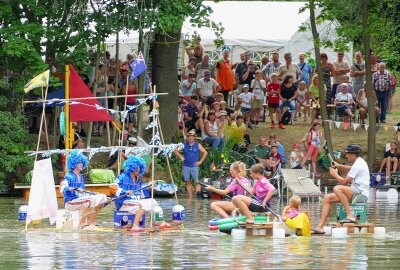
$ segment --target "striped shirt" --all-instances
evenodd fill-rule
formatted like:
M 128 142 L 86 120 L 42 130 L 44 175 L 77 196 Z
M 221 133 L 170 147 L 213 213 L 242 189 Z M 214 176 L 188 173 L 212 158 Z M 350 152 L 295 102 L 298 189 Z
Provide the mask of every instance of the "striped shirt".
M 392 85 L 392 80 L 390 74 L 385 70 L 383 74 L 382 75 L 379 71 L 374 73 L 373 76 L 374 89 L 377 91 L 387 91 L 390 85 Z

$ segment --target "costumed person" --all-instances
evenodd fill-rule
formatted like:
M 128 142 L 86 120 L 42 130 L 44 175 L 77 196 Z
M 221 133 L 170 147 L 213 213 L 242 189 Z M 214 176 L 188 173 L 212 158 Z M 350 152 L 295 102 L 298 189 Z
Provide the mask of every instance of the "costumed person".
M 254 224 L 254 218 L 250 212 L 268 212 L 268 209 L 266 207 L 275 192 L 275 188 L 268 179 L 264 177 L 265 170 L 263 164 L 255 164 L 250 169 L 250 176 L 256 181 L 252 189 L 251 187 L 248 191 L 255 195 L 256 199 L 243 195 L 239 195 L 232 198 L 232 202 L 236 207 L 240 208 L 241 212 L 247 217 L 246 222 L 248 224 Z
M 64 179 L 60 185 L 60 191 L 64 197 L 65 210 L 71 211 L 82 210 L 80 224 L 79 222 L 79 227 L 85 229 L 95 229 L 96 227 L 94 223 L 97 215 L 102 208 L 107 199 L 106 195 L 102 194 L 89 192 L 85 191 L 84 177 L 81 173 L 82 170 L 88 166 L 88 159 L 81 153 L 77 150 L 73 150 L 69 155 L 67 159 L 67 167 L 69 171 L 64 177 Z M 88 222 L 87 221 L 87 217 L 91 212 L 93 212 Z
M 119 199 L 115 200 L 116 209 L 120 211 L 126 211 L 135 215 L 133 225 L 130 231 L 137 232 L 142 232 L 145 230 L 139 227 L 139 223 L 145 211 L 149 211 L 158 205 L 155 200 L 150 198 L 150 192 L 146 189 L 142 189 L 141 175 L 145 173 L 146 169 L 146 164 L 143 158 L 130 155 L 124 164 L 125 167 L 124 172 L 117 177 L 113 184 L 110 185 L 110 190 L 112 194 L 114 193 Z M 164 222 L 158 227 L 163 228 L 168 228 L 172 226 L 165 222 Z
M 187 135 L 187 142 L 185 142 L 183 149 L 183 155 L 179 152 L 178 148 L 174 150 L 174 154 L 182 160 L 183 164 L 182 170 L 183 178 L 186 184 L 186 189 L 188 193 L 188 197 L 192 199 L 192 186 L 190 180 L 194 181 L 196 185 L 196 193 L 200 195 L 201 188 L 198 183 L 199 179 L 199 167 L 204 161 L 207 156 L 207 152 L 202 145 L 197 142 L 195 136 L 196 135 L 195 130 L 190 130 Z M 203 154 L 200 159 L 199 161 L 199 153 Z
M 297 234 L 304 236 L 310 236 L 311 234 L 311 230 L 310 223 L 308 215 L 304 212 L 300 212 L 301 199 L 299 196 L 295 195 L 289 199 L 289 205 L 285 207 L 282 213 L 281 217 L 284 222 L 289 226 L 295 229 L 296 229 Z
M 230 171 L 232 179 L 229 185 L 226 189 L 218 189 L 211 186 L 206 187 L 207 190 L 218 194 L 224 196 L 229 194 L 233 197 L 239 195 L 246 195 L 246 191 L 240 184 L 236 183 L 239 182 L 243 185 L 249 188 L 251 187 L 250 181 L 246 177 L 246 166 L 243 162 L 237 161 L 232 163 L 230 167 Z M 219 201 L 213 202 L 210 206 L 211 210 L 218 213 L 224 218 L 229 218 L 228 213 L 230 213 L 236 208 L 234 204 L 230 201 Z
M 325 196 L 321 215 L 319 223 L 313 230 L 312 234 L 324 234 L 323 227 L 329 215 L 332 203 L 342 203 L 347 215 L 345 219 L 338 222 L 343 223 L 355 223 L 356 221 L 350 208 L 350 203 L 366 203 L 369 197 L 370 175 L 368 166 L 365 160 L 360 156 L 361 152 L 360 146 L 356 144 L 351 144 L 346 147 L 345 154 L 348 162 L 353 164 L 352 166 L 342 165 L 335 162 L 330 169 L 330 174 L 341 184 L 336 186 L 335 186 L 332 193 Z M 338 170 L 340 170 L 346 177 L 339 176 Z

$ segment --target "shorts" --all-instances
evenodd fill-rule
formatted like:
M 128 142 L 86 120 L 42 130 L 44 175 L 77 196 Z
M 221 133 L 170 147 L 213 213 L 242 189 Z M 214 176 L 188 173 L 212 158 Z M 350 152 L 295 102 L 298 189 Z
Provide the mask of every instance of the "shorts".
M 263 99 L 257 99 L 253 101 L 251 105 L 252 109 L 259 109 L 263 107 L 263 103 L 264 103 Z
M 199 167 L 193 167 L 183 166 L 183 171 L 182 169 L 183 177 L 184 181 L 187 182 L 191 180 L 192 180 L 196 183 L 198 182 L 199 178 Z
M 240 108 L 242 113 L 251 113 L 251 108 L 247 108 L 242 106 L 241 108 Z
M 256 212 L 261 213 L 268 212 L 270 211 L 266 208 L 262 207 L 261 203 L 258 201 L 254 199 L 252 199 L 249 206 L 249 210 L 252 212 Z
M 279 103 L 268 103 L 268 107 L 274 109 L 275 109 L 279 107 Z
M 351 188 L 354 193 L 351 202 L 352 204 L 357 203 L 367 203 L 368 199 L 368 197 L 367 197 L 361 193 L 361 192 L 357 187 L 353 187 L 353 185 Z
M 352 111 L 352 107 L 347 105 L 343 105 L 336 107 L 336 111 L 338 115 L 343 115 L 345 114 L 345 110 L 347 109 L 351 109 Z
M 100 204 L 104 204 L 107 200 L 107 198 L 105 194 L 93 194 L 95 195 L 91 195 L 83 196 L 68 202 L 65 205 L 65 209 L 69 211 L 81 210 L 87 208 L 94 208 L 100 205 Z
M 280 101 L 279 107 L 282 109 L 287 106 L 291 111 L 295 111 L 296 109 L 296 102 L 293 100 L 289 101 Z

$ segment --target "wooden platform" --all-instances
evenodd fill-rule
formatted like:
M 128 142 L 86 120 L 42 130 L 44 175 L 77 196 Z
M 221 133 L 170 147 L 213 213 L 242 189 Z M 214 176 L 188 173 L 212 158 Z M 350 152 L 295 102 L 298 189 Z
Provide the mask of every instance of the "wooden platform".
M 347 227 L 348 229 L 348 233 L 349 235 L 362 234 L 374 234 L 375 230 L 375 224 L 369 223 L 364 223 L 360 224 L 354 223 L 348 223 L 340 224 L 342 223 L 337 223 L 335 227 Z M 361 229 L 366 227 L 367 231 L 366 233 L 361 233 Z M 359 228 L 359 232 L 357 233 L 355 233 L 355 228 Z
M 261 236 L 272 237 L 273 235 L 273 224 L 271 221 L 270 223 L 260 224 L 251 224 L 239 225 L 239 228 L 246 229 L 246 235 L 249 236 Z

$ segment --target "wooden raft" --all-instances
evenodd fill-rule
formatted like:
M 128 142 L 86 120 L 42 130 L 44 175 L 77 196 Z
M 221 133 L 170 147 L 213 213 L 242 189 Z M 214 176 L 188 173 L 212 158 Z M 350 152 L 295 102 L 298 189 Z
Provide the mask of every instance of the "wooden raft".
M 261 236 L 272 237 L 273 235 L 273 223 L 265 223 L 263 224 L 247 224 L 239 225 L 240 228 L 245 229 L 246 229 L 246 236 Z
M 338 223 L 333 226 L 334 227 L 347 227 L 348 229 L 348 234 L 351 235 L 369 235 L 374 234 L 375 228 L 375 224 L 371 223 L 363 223 L 359 224 L 355 223 L 348 223 L 340 224 L 342 223 Z M 365 233 L 361 233 L 361 229 L 363 228 L 367 228 L 367 232 Z M 359 229 L 359 233 L 355 233 L 355 228 L 357 228 Z

